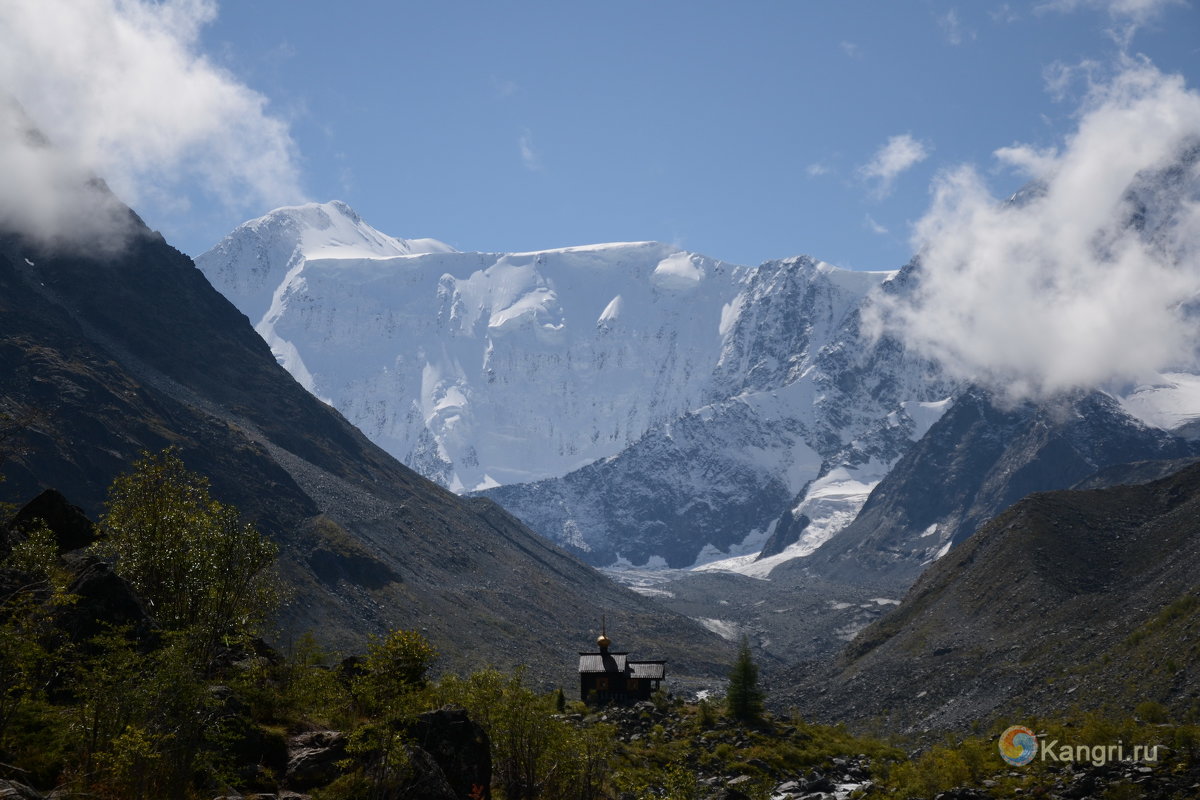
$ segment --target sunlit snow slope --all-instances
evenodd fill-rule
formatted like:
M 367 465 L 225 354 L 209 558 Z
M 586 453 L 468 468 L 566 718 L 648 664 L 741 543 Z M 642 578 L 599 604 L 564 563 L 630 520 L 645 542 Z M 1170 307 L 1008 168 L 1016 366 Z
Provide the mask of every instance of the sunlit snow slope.
M 390 453 L 457 492 L 555 476 L 620 451 L 654 425 L 700 405 L 721 351 L 720 319 L 744 270 L 658 243 L 612 244 L 524 254 L 458 253 L 432 240 L 397 240 L 374 231 L 343 203 L 284 208 L 245 224 L 196 261 L 212 282 L 249 316 L 282 363 L 309 389 L 329 402 Z

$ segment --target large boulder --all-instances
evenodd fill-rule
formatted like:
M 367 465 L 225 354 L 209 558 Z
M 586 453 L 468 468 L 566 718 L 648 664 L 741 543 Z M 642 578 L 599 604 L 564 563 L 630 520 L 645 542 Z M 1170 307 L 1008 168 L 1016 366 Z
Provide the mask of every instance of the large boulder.
M 68 593 L 77 596 L 78 600 L 58 610 L 56 623 L 73 641 L 84 642 L 110 628 L 129 627 L 135 639 L 143 642 L 156 627 L 143 601 L 126 580 L 114 572 L 110 564 L 91 556 L 67 561 L 74 576 L 67 588 Z
M 338 763 L 346 758 L 347 737 L 341 731 L 317 730 L 302 733 L 290 738 L 287 743 L 288 759 L 284 782 L 289 789 L 302 791 L 326 785 L 341 775 L 343 771 Z
M 97 538 L 95 526 L 79 507 L 71 504 L 61 493 L 54 489 L 46 489 L 20 509 L 4 527 L 4 535 L 0 537 L 0 555 L 7 553 L 12 544 L 24 539 L 27 532 L 42 521 L 54 533 L 59 554 L 90 546 Z
M 451 783 L 456 777 L 449 775 L 430 753 L 418 746 L 409 746 L 407 750 L 411 774 L 405 785 L 394 794 L 388 796 L 388 800 L 459 800 L 470 796 L 461 794 L 454 789 Z
M 0 800 L 44 800 L 45 796 L 31 788 L 23 784 L 2 779 L 0 779 Z
M 490 798 L 491 773 L 490 744 L 486 731 L 477 723 L 471 720 L 463 708 L 449 706 L 421 714 L 412 728 L 411 734 L 415 745 L 429 754 L 441 769 L 453 789 L 455 798 Z

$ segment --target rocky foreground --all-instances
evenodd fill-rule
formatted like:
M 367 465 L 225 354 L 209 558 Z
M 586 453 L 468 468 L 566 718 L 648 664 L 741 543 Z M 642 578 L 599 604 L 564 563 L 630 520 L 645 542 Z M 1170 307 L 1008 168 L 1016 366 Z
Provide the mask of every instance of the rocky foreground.
M 1160 740 L 1179 743 L 1158 748 L 1156 761 L 1120 761 L 1098 765 L 1087 761 L 1058 761 L 1046 757 L 1026 767 L 1011 767 L 1002 760 L 993 740 L 987 743 L 976 775 L 961 775 L 962 783 L 946 787 L 962 760 L 955 748 L 905 753 L 865 738 L 857 740 L 864 752 L 853 754 L 846 752 L 851 740 L 838 730 L 771 719 L 750 727 L 717 717 L 706 730 L 694 718 L 647 702 L 628 708 L 609 709 L 589 715 L 570 715 L 577 725 L 610 724 L 616 727 L 622 758 L 634 764 L 653 762 L 663 749 L 685 752 L 678 766 L 695 778 L 695 793 L 675 794 L 667 787 L 655 796 L 696 798 L 700 800 L 844 800 L 851 798 L 927 798 L 931 800 L 972 800 L 988 798 L 1031 797 L 1067 800 L 1094 798 L 1139 798 L 1171 800 L 1200 797 L 1200 769 L 1190 731 L 1163 725 Z M 810 763 L 785 763 L 789 743 L 807 751 Z M 625 791 L 618 800 L 639 800 L 647 795 Z M 913 790 L 914 773 L 918 781 L 938 790 Z M 819 740 L 827 735 L 830 739 L 825 756 Z
M 989 743 L 977 740 L 908 753 L 871 739 L 851 737 L 842 730 L 769 718 L 748 726 L 717 715 L 714 707 L 644 702 L 633 706 L 584 712 L 579 703 L 557 718 L 579 729 L 605 729 L 616 743 L 608 762 L 611 800 L 850 800 L 854 798 L 924 798 L 928 800 L 978 800 L 1002 798 L 1183 800 L 1200 796 L 1200 766 L 1194 757 L 1195 743 L 1178 732 L 1195 730 L 1162 725 L 1161 738 L 1175 743 L 1159 748 L 1156 761 L 1098 763 L 1041 758 L 1025 768 L 1006 765 Z M 493 777 L 487 735 L 462 709 L 448 707 L 419 715 L 406 748 L 415 774 L 402 795 L 405 800 L 475 800 L 492 797 Z M 275 747 L 261 750 L 238 770 L 242 787 L 261 782 L 262 789 L 214 794 L 214 800 L 316 800 L 343 795 L 328 793 L 350 766 L 347 734 L 333 730 L 309 730 L 278 739 Z M 0 800 L 53 800 L 70 796 L 60 791 L 39 792 L 15 780 L 0 780 Z

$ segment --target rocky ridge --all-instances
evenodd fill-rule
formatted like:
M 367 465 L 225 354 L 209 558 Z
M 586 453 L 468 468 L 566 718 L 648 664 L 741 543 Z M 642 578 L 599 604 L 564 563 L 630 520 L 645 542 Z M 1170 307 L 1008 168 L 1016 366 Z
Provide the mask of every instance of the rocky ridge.
M 855 520 L 803 564 L 805 570 L 853 582 L 870 572 L 892 577 L 900 587 L 906 587 L 925 567 L 969 538 L 980 526 L 1031 493 L 1068 488 L 1094 475 L 1130 462 L 1158 462 L 1200 455 L 1196 445 L 1168 432 L 1147 426 L 1130 416 L 1112 396 L 1097 392 L 1076 394 L 1052 402 L 1005 404 L 977 387 L 961 394 L 946 413 L 899 461 L 872 493 Z M 788 564 L 776 574 L 795 569 L 800 565 Z

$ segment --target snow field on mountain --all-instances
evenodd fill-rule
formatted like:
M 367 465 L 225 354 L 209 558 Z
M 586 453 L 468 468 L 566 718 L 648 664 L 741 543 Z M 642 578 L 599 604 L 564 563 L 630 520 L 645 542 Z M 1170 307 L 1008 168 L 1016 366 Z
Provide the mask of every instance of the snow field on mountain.
M 265 293 L 241 277 L 244 273 L 274 274 L 281 279 L 265 309 L 244 308 L 284 365 L 311 391 L 332 403 L 385 449 L 457 492 L 559 475 L 618 452 L 651 427 L 701 404 L 702 392 L 720 353 L 719 317 L 743 270 L 657 243 L 625 243 L 516 254 L 452 253 L 443 246 L 436 252 L 409 254 L 417 248 L 372 230 L 342 205 L 327 205 L 277 211 L 282 220 L 253 220 L 200 260 L 201 266 L 241 304 L 263 303 Z M 267 235 L 294 242 L 286 268 L 259 268 L 259 258 L 278 261 L 288 248 Z M 217 262 L 230 254 L 243 256 L 241 268 Z M 316 233 L 305 226 L 329 218 Z
M 341 202 L 284 208 L 242 226 L 197 262 L 215 284 L 251 318 L 278 358 L 306 388 L 336 407 L 373 440 L 427 476 L 458 492 L 555 478 L 606 459 L 638 457 L 640 439 L 657 427 L 688 454 L 671 475 L 679 499 L 670 513 L 686 515 L 703 505 L 708 518 L 719 518 L 722 474 L 776 487 L 813 519 L 799 549 L 812 548 L 856 510 L 866 490 L 853 463 L 829 463 L 831 445 L 854 451 L 863 430 L 832 429 L 847 413 L 883 429 L 882 415 L 916 411 L 924 406 L 882 408 L 873 400 L 849 409 L 827 392 L 838 379 L 817 364 L 827 350 L 855 347 L 842 330 L 870 291 L 895 273 L 850 272 L 802 257 L 751 268 L 729 265 L 661 243 L 633 242 L 510 254 L 458 253 L 437 241 L 396 239 L 373 229 Z M 605 533 L 604 502 L 588 500 L 548 534 L 579 550 L 623 549 Z M 696 563 L 753 553 L 769 533 L 769 519 L 726 536 L 721 546 L 696 542 Z M 696 420 L 672 433 L 672 426 L 691 412 Z
M 1120 398 L 1121 405 L 1130 414 L 1151 426 L 1170 430 L 1200 418 L 1200 376 L 1182 373 L 1164 373 L 1155 383 L 1142 384 Z

